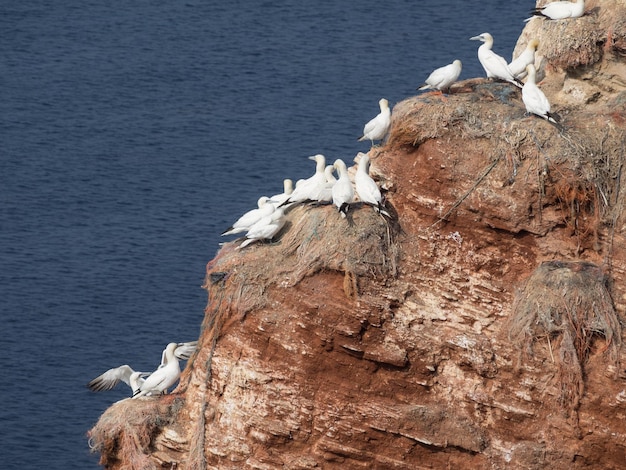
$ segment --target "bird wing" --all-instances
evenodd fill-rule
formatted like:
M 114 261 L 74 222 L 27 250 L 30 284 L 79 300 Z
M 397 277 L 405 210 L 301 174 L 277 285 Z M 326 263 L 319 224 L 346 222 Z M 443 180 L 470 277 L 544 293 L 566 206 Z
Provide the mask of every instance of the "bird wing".
M 361 201 L 367 203 L 377 205 L 381 202 L 382 198 L 378 185 L 375 182 L 370 176 L 357 172 L 355 180 L 356 191 Z
M 568 18 L 572 16 L 572 10 L 575 3 L 561 1 L 559 2 L 553 2 L 545 6 L 541 11 L 542 14 L 554 20 L 559 19 L 563 19 Z
M 522 98 L 528 112 L 530 112 L 545 117 L 550 111 L 550 104 L 544 93 L 536 86 L 526 86 L 522 91 Z
M 518 57 L 508 64 L 508 67 L 512 74 L 517 77 L 522 74 L 526 74 L 526 66 L 529 64 L 534 62 L 534 51 L 524 50 Z
M 482 55 L 481 62 L 486 71 L 488 76 L 508 80 L 514 80 L 513 74 L 511 72 L 505 59 L 492 51 L 488 50 Z
M 456 79 L 455 75 L 456 71 L 456 68 L 454 64 L 450 64 L 443 67 L 441 67 L 433 71 L 427 79 L 425 83 L 426 83 L 432 87 L 438 89 L 446 88 L 448 84 L 451 80 L 452 82 Z
M 348 179 L 340 179 L 333 187 L 332 192 L 333 202 L 338 208 L 343 204 L 353 202 L 354 194 L 351 183 Z
M 182 360 L 188 360 L 197 348 L 197 341 L 192 341 L 190 342 L 178 343 L 178 347 L 175 349 L 174 353 L 176 357 Z
M 93 391 L 107 391 L 112 389 L 121 381 L 130 386 L 130 376 L 134 371 L 129 365 L 123 365 L 116 368 L 113 368 L 108 370 L 88 383 L 87 387 Z
M 371 133 L 376 130 L 379 125 L 382 118 L 382 117 L 381 113 L 368 122 L 364 127 L 363 136 L 367 136 Z

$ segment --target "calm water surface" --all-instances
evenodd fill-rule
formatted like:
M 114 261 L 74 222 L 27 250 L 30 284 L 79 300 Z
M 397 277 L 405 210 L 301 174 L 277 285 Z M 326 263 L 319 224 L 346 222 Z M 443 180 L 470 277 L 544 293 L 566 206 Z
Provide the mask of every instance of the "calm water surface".
M 61 2 L 30 0 L 0 4 L 0 88 L 2 92 L 0 123 L 0 316 L 4 356 L 0 437 L 3 469 L 97 469 L 97 456 L 89 454 L 85 433 L 111 403 L 129 395 L 125 388 L 102 394 L 90 393 L 83 384 L 108 368 L 127 363 L 140 370 L 153 370 L 167 341 L 190 341 L 198 336 L 207 294 L 201 289 L 205 266 L 218 250 L 219 234 L 240 214 L 253 207 L 259 196 L 280 193 L 284 177 L 297 179 L 309 176 L 315 168 L 306 157 L 316 153 L 349 160 L 368 145 L 356 142 L 366 121 L 378 113 L 378 98 L 385 97 L 393 104 L 413 94 L 433 69 L 460 57 L 464 66 L 461 79 L 484 75 L 475 55 L 478 44 L 467 39 L 488 30 L 495 36 L 495 50 L 509 58 L 532 3 L 488 0 L 475 4 L 459 1 L 348 1 L 183 2 L 70 0 Z

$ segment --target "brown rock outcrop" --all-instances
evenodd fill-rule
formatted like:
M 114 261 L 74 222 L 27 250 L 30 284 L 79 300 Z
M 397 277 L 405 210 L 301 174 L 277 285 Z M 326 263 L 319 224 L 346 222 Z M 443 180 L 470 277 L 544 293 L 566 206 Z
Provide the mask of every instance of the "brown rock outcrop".
M 388 144 L 371 151 L 373 171 L 385 189 L 391 221 L 367 207 L 355 208 L 349 221 L 342 219 L 332 207 L 296 207 L 278 243 L 254 246 L 238 251 L 229 243 L 207 267 L 208 304 L 197 354 L 192 358 L 175 393 L 162 399 L 128 400 L 109 408 L 91 434 L 107 468 L 261 469 L 462 468 L 624 468 L 626 460 L 626 356 L 621 325 L 626 311 L 625 191 L 621 183 L 626 143 L 626 7 L 621 1 L 588 1 L 588 16 L 569 22 L 531 21 L 520 38 L 519 48 L 531 37 L 539 38 L 544 90 L 563 119 L 565 132 L 538 118 L 526 116 L 518 88 L 477 78 L 456 85 L 446 100 L 428 93 L 396 104 Z

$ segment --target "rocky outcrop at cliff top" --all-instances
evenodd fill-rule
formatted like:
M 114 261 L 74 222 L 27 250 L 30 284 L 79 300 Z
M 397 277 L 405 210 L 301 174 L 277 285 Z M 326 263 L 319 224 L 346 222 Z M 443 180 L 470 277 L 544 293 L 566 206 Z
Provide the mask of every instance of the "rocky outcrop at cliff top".
M 209 296 L 197 354 L 190 361 L 176 392 L 164 398 L 122 401 L 109 408 L 90 435 L 107 468 L 261 469 L 464 468 L 623 468 L 626 461 L 626 381 L 622 326 L 626 309 L 626 232 L 622 178 L 626 140 L 626 5 L 616 1 L 588 1 L 584 18 L 558 22 L 532 20 L 521 34 L 519 49 L 533 36 L 539 39 L 541 86 L 564 121 L 564 132 L 538 117 L 526 116 L 518 88 L 477 78 L 456 84 L 447 99 L 428 93 L 395 105 L 388 143 L 371 151 L 373 171 L 386 192 L 391 221 L 367 207 L 355 207 L 350 220 L 342 219 L 332 207 L 301 206 L 291 210 L 279 242 L 236 250 L 228 243 L 207 266 L 206 286 Z

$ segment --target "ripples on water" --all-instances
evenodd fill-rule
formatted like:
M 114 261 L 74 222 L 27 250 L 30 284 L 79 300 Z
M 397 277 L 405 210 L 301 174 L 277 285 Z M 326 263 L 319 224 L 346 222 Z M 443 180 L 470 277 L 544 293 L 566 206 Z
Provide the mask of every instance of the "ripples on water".
M 313 164 L 304 157 L 317 153 L 348 160 L 368 145 L 356 142 L 366 121 L 378 112 L 377 101 L 384 96 L 394 103 L 415 93 L 432 69 L 460 58 L 465 66 L 461 78 L 483 75 L 471 37 L 488 30 L 495 36 L 495 51 L 509 57 L 532 2 L 483 1 L 479 10 L 469 2 L 452 1 L 336 2 L 157 2 L 145 0 L 119 2 L 33 0 L 28 2 L 5 2 L 0 9 L 3 110 L 0 116 L 0 269 L 2 337 L 5 355 L 0 434 L 4 468 L 97 469 L 97 458 L 88 454 L 85 433 L 109 404 L 128 395 L 124 388 L 109 393 L 91 394 L 83 384 L 109 367 L 127 363 L 144 371 L 155 367 L 166 342 L 196 339 L 207 297 L 201 286 L 205 265 L 218 250 L 219 235 L 237 216 L 252 207 L 260 195 L 281 192 L 283 177 L 302 178 L 313 173 Z

